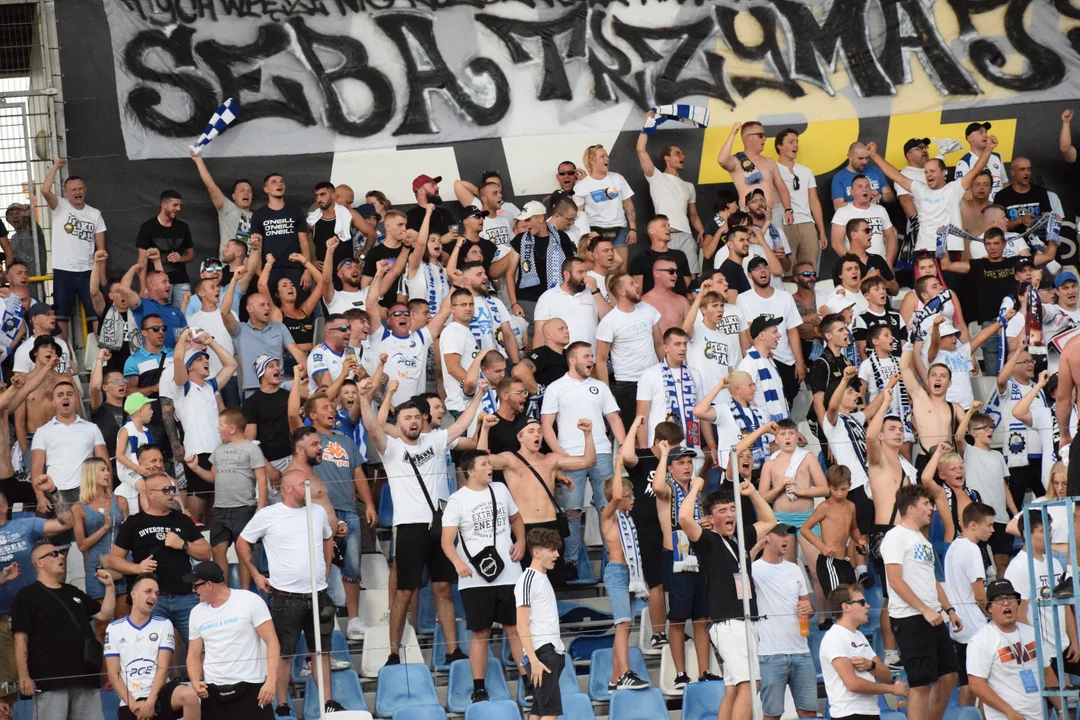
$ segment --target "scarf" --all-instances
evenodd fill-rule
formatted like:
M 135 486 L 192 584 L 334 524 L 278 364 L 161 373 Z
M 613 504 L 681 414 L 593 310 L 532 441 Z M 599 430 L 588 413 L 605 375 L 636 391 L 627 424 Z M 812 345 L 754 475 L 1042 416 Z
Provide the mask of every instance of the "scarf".
M 555 286 L 561 279 L 561 267 L 565 257 L 560 240 L 559 232 L 548 221 L 548 246 L 545 259 L 546 269 L 547 289 Z M 535 246 L 536 238 L 529 232 L 525 232 L 522 237 L 520 259 L 520 275 L 519 288 L 526 288 L 538 286 L 540 282 L 536 267 L 535 254 Z
M 706 128 L 709 123 L 709 112 L 707 108 L 688 104 L 670 104 L 651 107 L 654 116 L 646 119 L 642 131 L 646 135 L 653 135 L 660 125 L 668 121 L 675 121 L 695 128 Z
M 98 337 L 100 345 L 114 352 L 119 351 L 126 341 L 132 354 L 141 348 L 142 337 L 134 318 L 134 312 L 129 311 L 126 319 L 119 310 L 110 306 L 101 322 Z M 4 325 L 5 331 L 7 326 L 7 319 L 5 316 Z
M 910 397 L 902 378 L 896 384 L 893 397 L 890 402 L 890 407 L 894 414 L 898 416 L 904 424 L 906 432 L 914 433 L 913 420 Z M 872 353 L 867 357 L 874 379 L 877 392 L 882 392 L 885 388 L 891 375 L 899 372 L 898 362 L 894 356 L 888 356 L 883 360 Z
M 489 385 L 484 395 L 481 400 L 480 408 L 480 412 L 490 414 L 494 414 L 498 407 L 498 399 L 493 387 L 489 383 Z M 486 379 L 483 373 L 481 372 L 479 377 Z
M 618 510 L 615 514 L 618 524 L 619 537 L 630 576 L 629 591 L 634 597 L 643 598 L 648 597 L 649 589 L 643 578 L 642 564 L 636 526 L 630 514 Z
M 1043 328 L 1044 308 L 1036 286 L 1032 285 L 1029 289 L 1025 324 L 1028 331 L 1029 353 L 1034 356 L 1041 355 L 1045 356 L 1047 351 L 1043 338 Z M 1007 348 L 1007 344 L 1001 347 Z
M 698 561 L 687 536 L 679 527 L 678 520 L 679 509 L 686 496 L 687 492 L 668 474 L 667 482 L 671 490 L 671 515 L 673 563 L 673 572 L 698 572 L 699 568 Z M 701 516 L 700 496 L 695 499 L 694 520 L 700 520 Z
M 491 336 L 493 343 L 492 347 L 498 346 L 495 342 L 495 328 L 502 322 L 495 299 L 490 295 L 484 295 L 474 298 L 474 301 L 481 299 L 485 300 L 490 314 L 490 318 L 488 322 L 481 322 L 482 318 L 475 313 L 469 324 L 470 329 L 477 344 L 478 349 L 483 349 L 488 346 L 484 344 L 484 336 Z
M 867 458 L 866 435 L 866 428 L 862 423 L 846 414 L 842 413 L 838 413 L 838 419 L 842 423 L 847 434 L 851 448 L 858 459 L 861 466 L 865 471 L 868 467 Z M 868 496 L 869 496 L 869 482 L 866 487 Z
M 425 271 L 428 291 L 428 295 L 427 299 L 432 316 L 436 314 L 443 299 L 445 299 L 449 293 L 449 285 L 446 273 L 441 266 L 437 266 L 429 262 L 422 264 Z M 436 270 L 437 270 L 438 279 L 436 284 Z
M 751 406 L 745 408 L 733 399 L 729 406 L 733 416 L 739 426 L 740 438 L 750 435 L 760 427 L 762 420 L 756 407 Z M 768 456 L 768 452 L 765 438 L 770 436 L 766 433 L 752 445 L 753 465 L 754 469 L 760 469 Z
M 739 162 L 744 175 L 744 184 L 748 186 L 755 185 L 762 182 L 763 176 L 761 172 L 749 158 L 745 152 L 740 151 L 734 155 Z M 740 204 L 745 199 L 739 198 Z
M 352 239 L 352 217 L 348 208 L 336 203 L 334 205 L 334 234 L 344 243 L 349 243 Z M 314 228 L 319 221 L 324 219 L 322 209 L 317 208 L 307 215 L 307 223 L 310 227 Z
M 791 478 L 793 482 L 804 459 L 809 456 L 809 452 L 802 448 L 797 447 L 792 451 L 790 460 L 784 475 L 785 479 Z M 770 460 L 776 460 L 780 455 L 782 451 L 778 450 L 769 457 Z M 789 499 L 793 501 L 798 497 L 793 495 L 790 492 L 786 492 Z
M 701 441 L 698 423 L 694 418 L 693 409 L 696 404 L 696 384 L 688 367 L 684 363 L 680 368 L 680 378 L 678 387 L 674 379 L 672 371 L 665 358 L 660 365 L 669 413 L 669 418 L 681 426 L 685 433 L 685 446 L 689 448 L 700 448 Z
M 913 344 L 923 339 L 926 333 L 923 327 L 924 321 L 932 316 L 942 312 L 945 303 L 951 300 L 953 296 L 951 290 L 946 288 L 936 296 L 932 298 L 921 308 L 913 312 L 910 321 L 910 326 L 909 334 Z
M 1002 450 L 1009 467 L 1022 467 L 1029 465 L 1028 446 L 1028 439 L 1029 427 L 1018 421 L 1010 411 L 1008 424 Z M 1007 384 L 1008 399 L 1010 407 L 1020 400 L 1034 386 L 1024 387 L 1011 379 Z M 993 400 L 991 404 L 995 406 L 996 413 L 992 416 L 995 420 L 995 427 L 1005 419 L 1000 394 L 995 391 Z M 1050 407 L 1044 391 L 1039 390 L 1039 399 L 1046 407 Z M 1037 432 L 1033 427 L 1029 432 Z
M 6 350 L 10 349 L 15 337 L 24 321 L 24 313 L 21 300 L 13 295 L 9 295 L 4 301 L 2 320 L 0 320 L 0 345 Z
M 771 361 L 763 356 L 752 346 L 747 355 L 755 364 L 758 383 L 764 394 L 766 416 L 772 421 L 779 421 L 787 418 L 791 415 L 782 391 L 782 382 Z

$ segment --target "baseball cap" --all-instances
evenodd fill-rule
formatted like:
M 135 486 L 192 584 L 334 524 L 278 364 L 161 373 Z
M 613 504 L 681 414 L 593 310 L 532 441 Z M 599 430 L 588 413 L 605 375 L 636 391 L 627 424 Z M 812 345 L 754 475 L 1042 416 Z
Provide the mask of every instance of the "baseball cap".
M 422 186 L 428 183 L 433 183 L 438 184 L 443 180 L 442 176 L 438 176 L 432 177 L 425 174 L 421 174 L 412 180 L 412 189 L 414 193 Z
M 280 363 L 280 359 L 274 356 L 265 353 L 258 356 L 253 363 L 253 368 L 258 378 L 261 378 L 266 371 L 270 363 L 275 361 Z
M 193 584 L 200 581 L 205 581 L 217 583 L 224 583 L 224 575 L 219 565 L 212 561 L 204 561 L 195 565 L 190 573 L 183 575 L 180 580 L 184 583 Z
M 1059 273 L 1054 280 L 1054 287 L 1059 288 L 1067 282 L 1080 282 L 1075 274 L 1069 271 L 1064 271 L 1066 272 Z
M 1021 601 L 1021 595 L 1015 589 L 1011 581 L 1002 579 L 991 582 L 986 589 L 986 599 L 991 600 L 1003 596 L 1010 596 Z
M 946 320 L 939 325 L 939 335 L 942 337 L 955 334 L 959 334 L 960 330 L 955 327 L 947 318 Z
M 751 338 L 755 338 L 767 328 L 777 326 L 782 323 L 783 319 L 778 317 L 772 317 L 761 315 L 752 321 L 750 328 Z
M 1014 266 L 1014 272 L 1022 269 L 1026 267 L 1033 267 L 1034 265 L 1033 259 L 1029 256 L 1021 256 L 1016 258 Z
M 381 221 L 382 217 L 377 211 L 374 205 L 370 203 L 364 203 L 355 207 L 358 214 L 362 217 L 374 217 L 377 221 Z
M 199 349 L 191 348 L 185 354 L 184 360 L 185 368 L 189 368 L 193 362 L 201 356 L 206 356 L 209 360 L 209 356 L 207 352 Z
M 853 307 L 857 302 L 846 294 L 837 293 L 828 298 L 826 306 L 830 314 L 835 313 L 839 313 L 848 308 Z
M 528 417 L 517 426 L 516 434 L 519 434 L 525 429 L 531 425 L 535 424 L 539 425 L 540 421 L 533 417 Z
M 125 413 L 129 415 L 133 414 L 146 405 L 152 403 L 154 400 L 139 392 L 135 392 L 127 396 L 125 399 L 123 408 Z
M 516 216 L 516 220 L 525 220 L 538 215 L 546 215 L 546 209 L 543 204 L 537 201 L 529 201 L 522 209 L 522 211 Z
M 784 523 L 777 523 L 771 531 L 771 534 L 784 535 L 794 535 L 797 531 L 795 528 Z
M 759 255 L 751 258 L 747 264 L 747 272 L 753 272 L 763 265 L 768 265 L 768 259 Z
M 678 447 L 672 448 L 668 456 L 668 462 L 688 457 L 692 458 L 696 457 L 696 452 L 684 446 L 676 446 Z
M 759 195 L 765 197 L 764 191 L 760 188 L 755 188 L 748 193 L 745 197 L 745 204 L 749 204 L 752 199 L 755 195 Z
M 17 203 L 12 203 L 7 207 L 5 211 L 5 215 L 13 210 L 20 208 L 22 204 L 15 202 Z
M 207 258 L 202 261 L 200 265 L 200 273 L 212 271 L 221 271 L 223 267 L 223 264 L 221 260 L 217 258 Z
M 903 149 L 905 156 L 910 150 L 922 145 L 929 147 L 931 140 L 930 138 L 912 138 L 904 143 Z
M 490 212 L 476 207 L 469 207 L 465 213 L 465 217 L 477 218 L 481 219 L 486 218 L 490 216 Z
M 968 125 L 965 130 L 965 138 L 975 132 L 981 129 L 989 130 L 991 127 L 991 123 L 987 122 L 980 123 L 974 122 Z
M 46 303 L 40 302 L 36 302 L 31 308 L 28 314 L 28 318 L 32 319 L 38 316 L 48 314 L 52 314 L 55 312 L 53 307 Z

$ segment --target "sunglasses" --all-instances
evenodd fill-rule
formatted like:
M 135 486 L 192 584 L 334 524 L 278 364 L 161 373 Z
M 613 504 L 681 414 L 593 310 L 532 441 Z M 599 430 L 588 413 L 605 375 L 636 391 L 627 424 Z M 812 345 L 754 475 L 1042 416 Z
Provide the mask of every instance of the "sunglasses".
M 763 132 L 757 132 L 753 133 L 749 133 L 744 136 L 746 137 L 756 137 L 765 138 L 766 134 Z
M 568 171 L 564 170 L 562 171 L 558 171 L 558 176 L 574 176 L 576 173 L 576 171 Z
M 864 599 L 854 599 L 847 602 L 846 604 L 853 604 L 863 606 L 868 606 L 868 602 Z
M 339 266 L 346 266 L 356 264 L 358 262 L 352 259 L 345 259 L 345 260 L 340 261 Z
M 410 313 L 407 311 L 395 311 L 390 313 L 390 317 L 407 317 Z
M 817 271 L 802 271 L 798 273 L 801 277 L 812 278 L 817 278 Z
M 166 496 L 175 496 L 178 492 L 178 487 L 171 485 L 164 487 L 156 491 L 161 493 Z
M 54 550 L 43 554 L 39 557 L 44 558 L 49 557 L 54 558 L 58 558 L 63 554 L 61 550 L 55 548 Z
M 163 332 L 165 329 L 165 325 L 159 325 L 154 325 L 148 326 L 144 328 L 144 332 L 148 331 L 153 332 Z
M 674 275 L 679 271 L 675 268 L 656 268 L 655 270 L 659 272 L 668 273 L 666 274 Z
M 348 324 L 343 326 L 334 326 L 325 329 L 330 330 L 334 330 L 340 332 L 346 332 L 351 328 Z

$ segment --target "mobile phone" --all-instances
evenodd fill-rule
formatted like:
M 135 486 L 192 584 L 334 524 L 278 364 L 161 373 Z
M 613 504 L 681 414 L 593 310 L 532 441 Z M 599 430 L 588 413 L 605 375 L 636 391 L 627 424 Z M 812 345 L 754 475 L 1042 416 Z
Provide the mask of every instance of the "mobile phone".
M 350 345 L 345 346 L 344 355 L 351 357 L 356 358 L 356 353 L 355 348 Z

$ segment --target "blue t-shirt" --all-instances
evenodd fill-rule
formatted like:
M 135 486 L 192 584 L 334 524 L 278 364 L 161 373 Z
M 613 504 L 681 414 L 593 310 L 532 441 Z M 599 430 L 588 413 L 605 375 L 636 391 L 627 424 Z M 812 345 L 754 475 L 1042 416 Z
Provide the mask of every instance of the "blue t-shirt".
M 173 305 L 163 305 L 152 299 L 145 297 L 141 299 L 140 304 L 133 309 L 135 319 L 141 328 L 143 316 L 155 314 L 161 316 L 166 327 L 164 339 L 164 347 L 171 351 L 174 347 L 179 336 L 187 326 L 187 322 L 183 313 Z
M 163 365 L 161 353 L 152 353 L 144 348 L 141 348 L 126 359 L 124 366 L 123 371 L 124 377 L 135 376 L 140 376 L 145 373 L 157 370 Z M 172 348 L 167 348 L 163 350 L 166 358 L 172 357 L 173 353 Z M 151 382 L 150 385 L 156 384 L 156 382 Z
M 23 588 L 33 583 L 37 578 L 30 560 L 31 552 L 34 546 L 44 535 L 45 519 L 36 517 L 14 519 L 0 528 L 0 569 L 15 562 L 19 563 L 20 575 L 6 584 L 0 585 L 0 614 L 10 614 L 15 596 Z
M 870 182 L 872 191 L 880 193 L 888 186 L 886 178 L 879 168 L 872 164 L 868 164 L 861 173 L 856 173 L 845 167 L 836 173 L 832 179 L 831 192 L 833 200 L 841 198 L 848 203 L 852 201 L 851 184 L 856 175 L 865 175 Z

